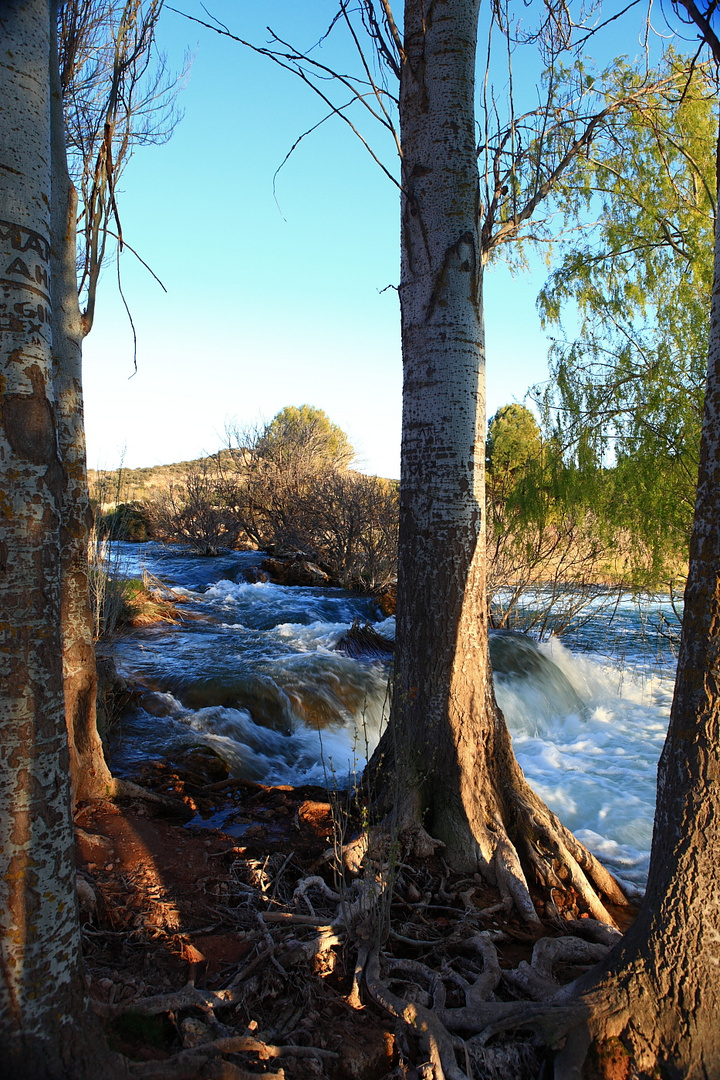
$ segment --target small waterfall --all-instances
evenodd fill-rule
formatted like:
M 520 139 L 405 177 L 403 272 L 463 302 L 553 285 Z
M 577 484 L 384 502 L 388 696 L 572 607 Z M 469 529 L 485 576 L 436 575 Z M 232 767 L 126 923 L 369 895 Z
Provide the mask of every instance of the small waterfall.
M 547 729 L 558 716 L 583 715 L 585 708 L 582 698 L 568 677 L 545 651 L 526 635 L 511 631 L 493 630 L 489 636 L 489 647 L 497 700 L 513 729 L 534 732 Z

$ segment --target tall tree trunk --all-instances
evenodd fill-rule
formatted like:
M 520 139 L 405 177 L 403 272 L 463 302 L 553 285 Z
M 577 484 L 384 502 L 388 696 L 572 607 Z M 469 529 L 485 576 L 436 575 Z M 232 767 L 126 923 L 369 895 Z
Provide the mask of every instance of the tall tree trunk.
M 3 614 L 0 623 L 0 859 L 0 1056 L 4 1078 L 31 1080 L 50 1077 L 85 1078 L 116 1075 L 105 1059 L 86 1002 L 81 970 L 67 741 L 63 706 L 60 622 L 60 511 L 64 478 L 57 445 L 52 381 L 51 196 L 52 180 L 50 70 L 54 9 L 48 0 L 6 0 L 0 13 L 0 371 L 0 465 L 3 475 L 0 521 L 0 582 Z
M 81 365 L 81 348 L 86 328 L 79 308 L 75 262 L 77 197 L 67 170 L 62 100 L 55 44 L 53 39 L 52 74 L 52 148 L 53 162 L 51 267 L 53 324 L 53 370 L 58 446 L 65 475 L 61 527 L 61 623 L 63 643 L 63 681 L 74 801 L 105 796 L 113 791 L 113 781 L 106 763 L 96 721 L 97 677 L 88 582 L 88 548 L 91 516 L 87 481 Z
M 480 736 L 494 733 L 496 713 L 489 676 L 484 589 L 484 345 L 477 171 L 472 103 L 479 0 L 455 0 L 430 7 L 410 0 L 405 9 L 405 56 L 401 84 L 401 126 L 403 161 L 401 303 L 404 370 L 395 715 L 413 752 L 398 759 L 402 784 L 427 814 L 425 826 L 446 844 L 454 863 L 477 864 L 479 852 L 472 825 L 474 794 L 467 786 L 463 758 L 472 767 L 484 750 Z M 438 768 L 427 768 L 434 757 Z
M 485 432 L 481 236 L 474 111 L 474 78 L 479 0 L 406 0 L 400 102 L 402 149 L 402 263 L 400 287 L 404 373 L 396 664 L 392 720 L 369 769 L 380 773 L 381 787 L 397 792 L 398 829 L 416 837 L 416 851 L 430 848 L 428 833 L 445 843 L 445 856 L 457 869 L 479 869 L 532 922 L 538 922 L 527 882 L 564 888 L 559 872 L 578 890 L 584 907 L 603 920 L 611 921 L 588 878 L 616 904 L 624 899 L 618 886 L 529 789 L 515 760 L 505 722 L 495 702 L 489 666 L 485 585 L 484 473 Z

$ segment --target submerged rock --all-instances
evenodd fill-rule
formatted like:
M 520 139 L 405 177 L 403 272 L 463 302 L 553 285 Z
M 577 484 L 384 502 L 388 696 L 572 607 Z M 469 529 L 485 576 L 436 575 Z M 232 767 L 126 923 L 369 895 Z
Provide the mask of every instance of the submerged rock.
M 531 678 L 540 673 L 549 661 L 540 651 L 536 642 L 525 634 L 507 630 L 489 630 L 489 649 L 493 672 L 525 678 Z
M 271 580 L 270 574 L 259 566 L 254 565 L 241 569 L 240 577 L 248 584 L 267 583 Z
M 288 702 L 286 696 L 273 680 L 246 669 L 228 673 L 193 676 L 170 680 L 165 688 L 170 690 L 186 707 L 195 710 L 216 706 L 247 710 L 255 724 L 286 733 L 292 730 L 292 721 L 288 713 Z
M 529 685 L 536 694 L 538 706 L 542 706 L 542 712 L 548 715 L 574 713 L 580 715 L 584 712 L 583 702 L 565 674 L 552 659 L 541 650 L 533 639 L 524 634 L 502 630 L 491 630 L 489 634 L 489 648 L 491 664 L 495 678 L 512 685 L 513 681 L 516 686 Z
M 195 781 L 205 784 L 217 783 L 227 779 L 230 773 L 229 765 L 218 752 L 203 744 L 198 744 L 189 747 L 176 757 L 176 763 L 188 772 Z
M 285 559 L 269 558 L 264 560 L 261 565 L 262 570 L 269 574 L 273 583 L 284 585 L 294 585 L 316 587 L 323 587 L 332 583 L 329 575 L 314 563 L 306 559 L 300 558 Z

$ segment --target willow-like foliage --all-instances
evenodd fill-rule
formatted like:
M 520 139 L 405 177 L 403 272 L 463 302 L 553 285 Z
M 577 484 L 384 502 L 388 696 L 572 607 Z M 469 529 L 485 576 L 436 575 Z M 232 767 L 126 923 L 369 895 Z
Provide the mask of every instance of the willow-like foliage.
M 607 505 L 614 526 L 629 529 L 657 581 L 671 576 L 685 557 L 693 513 L 708 340 L 716 180 L 714 111 L 710 75 L 698 67 L 689 78 L 651 96 L 616 125 L 611 138 L 602 142 L 602 152 L 577 159 L 567 177 L 568 210 L 589 213 L 598 224 L 580 242 L 566 245 L 562 260 L 540 293 L 539 306 L 545 322 L 559 331 L 550 354 L 551 378 L 547 388 L 535 388 L 544 408 L 544 419 L 572 461 L 591 453 L 607 470 L 603 482 L 612 484 L 613 497 Z M 667 62 L 669 73 L 686 67 L 686 58 L 670 55 Z M 618 77 L 623 82 L 636 78 L 630 70 L 622 70 Z

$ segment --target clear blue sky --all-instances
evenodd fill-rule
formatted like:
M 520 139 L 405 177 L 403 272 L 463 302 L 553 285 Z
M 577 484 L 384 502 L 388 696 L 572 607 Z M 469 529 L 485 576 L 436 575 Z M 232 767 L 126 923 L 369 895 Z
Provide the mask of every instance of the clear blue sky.
M 138 373 L 132 378 L 132 333 L 116 288 L 114 262 L 103 273 L 95 326 L 83 349 L 89 466 L 95 468 L 135 467 L 188 459 L 218 449 L 228 420 L 248 425 L 270 418 L 285 405 L 308 403 L 321 408 L 349 434 L 365 472 L 399 476 L 401 369 L 397 292 L 399 249 L 397 188 L 381 173 L 351 131 L 333 119 L 302 142 L 277 178 L 277 202 L 273 194 L 273 175 L 298 136 L 324 116 L 323 104 L 295 77 L 238 44 L 164 11 L 159 42 L 171 66 L 181 67 L 186 48 L 195 53 L 188 82 L 179 99 L 185 115 L 166 146 L 140 148 L 123 175 L 121 208 L 124 236 L 167 286 L 166 294 L 127 251 L 122 257 L 123 286 L 138 333 Z M 509 401 L 522 400 L 530 383 L 546 378 L 546 345 L 533 302 L 544 273 L 514 276 L 501 264 L 486 274 L 487 382 L 488 415 Z M 297 0 L 209 0 L 208 6 L 234 33 L 260 44 L 268 42 L 267 24 L 293 44 L 306 48 L 321 35 L 337 5 L 331 0 L 298 5 Z M 368 127 L 367 134 L 390 168 L 397 169 L 392 143 Z M 351 64 L 350 54 L 329 43 L 318 55 L 332 65 Z M 187 11 L 206 19 L 199 0 L 175 1 Z

